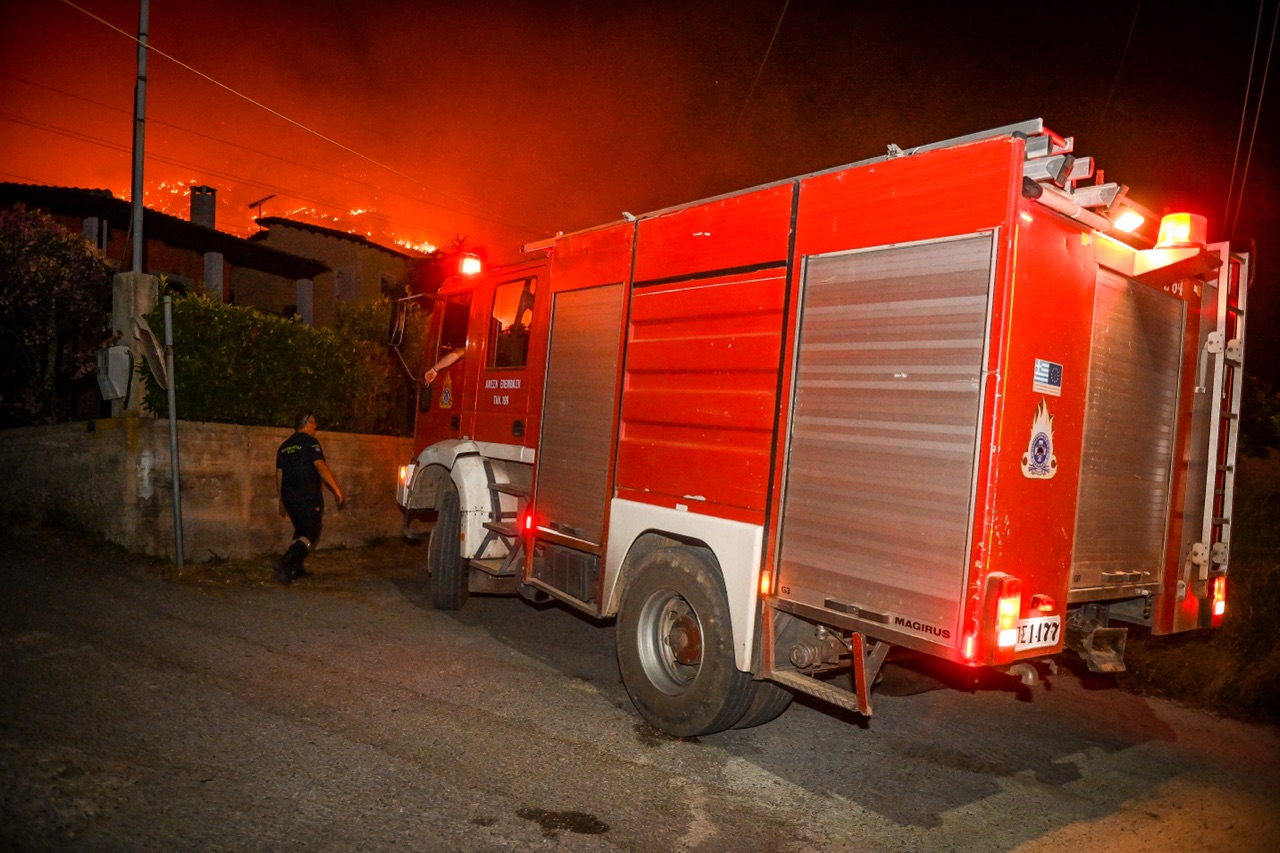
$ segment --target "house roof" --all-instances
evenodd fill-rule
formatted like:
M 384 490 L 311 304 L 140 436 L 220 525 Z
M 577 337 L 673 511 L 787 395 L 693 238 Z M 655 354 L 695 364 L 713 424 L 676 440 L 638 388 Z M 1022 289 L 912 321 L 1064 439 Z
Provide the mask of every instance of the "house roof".
M 328 265 L 318 260 L 301 257 L 144 207 L 143 231 L 147 238 L 157 240 L 168 245 L 201 253 L 218 252 L 232 265 L 294 279 L 311 279 L 330 270 Z M 75 188 L 0 182 L 0 205 L 6 206 L 18 203 L 53 214 L 84 218 L 93 217 L 105 220 L 114 228 L 128 230 L 132 219 L 131 202 L 116 198 L 108 190 Z
M 403 260 L 414 260 L 420 256 L 406 253 L 374 242 L 361 235 L 337 230 L 314 224 L 286 218 L 273 217 L 260 217 L 255 220 L 260 226 L 266 229 L 279 226 L 335 238 L 378 250 Z M 247 239 L 254 241 L 266 240 L 266 231 L 261 231 Z

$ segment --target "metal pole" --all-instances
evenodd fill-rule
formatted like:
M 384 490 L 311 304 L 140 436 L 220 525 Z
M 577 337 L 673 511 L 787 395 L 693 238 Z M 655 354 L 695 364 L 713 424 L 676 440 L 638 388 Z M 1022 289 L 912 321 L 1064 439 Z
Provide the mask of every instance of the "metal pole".
M 173 500 L 173 519 L 177 570 L 182 573 L 184 566 L 184 553 L 182 531 L 182 519 L 180 485 L 180 470 L 176 410 L 176 380 L 173 357 L 172 310 L 172 296 L 166 293 L 164 301 L 165 341 L 165 366 L 168 380 L 167 385 Z
M 143 183 L 146 77 L 148 32 L 149 26 L 149 0 L 141 0 L 138 30 L 138 74 L 135 86 L 135 99 L 132 178 L 131 187 L 132 219 L 131 226 L 133 245 L 131 272 L 142 273 L 144 244 L 143 225 Z

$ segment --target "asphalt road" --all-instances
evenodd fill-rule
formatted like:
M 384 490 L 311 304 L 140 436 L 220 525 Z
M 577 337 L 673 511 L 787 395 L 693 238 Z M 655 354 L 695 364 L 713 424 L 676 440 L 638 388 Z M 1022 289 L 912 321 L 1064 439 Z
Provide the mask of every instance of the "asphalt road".
M 180 578 L 90 538 L 1 520 L 5 555 L 0 560 L 0 849 L 47 850 L 502 850 L 946 850 L 1267 851 L 1280 849 L 1280 737 L 1275 729 L 1222 720 L 1163 701 L 1135 697 L 1066 669 L 1031 692 L 1004 680 L 901 698 L 879 697 L 871 721 L 804 701 L 767 726 L 684 741 L 667 739 L 640 722 L 617 677 L 613 631 L 555 606 L 536 608 L 516 598 L 474 598 L 460 614 L 434 612 L 420 571 L 421 550 L 396 543 L 314 556 L 315 577 L 281 589 L 265 564 L 197 565 Z

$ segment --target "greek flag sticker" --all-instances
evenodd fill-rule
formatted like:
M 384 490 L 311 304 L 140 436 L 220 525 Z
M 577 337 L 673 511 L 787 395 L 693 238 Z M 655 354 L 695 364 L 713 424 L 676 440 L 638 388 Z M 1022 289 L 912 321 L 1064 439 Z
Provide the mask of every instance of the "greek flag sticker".
M 1063 370 L 1062 365 L 1042 359 L 1036 358 L 1035 362 L 1033 382 L 1033 388 L 1035 392 L 1056 397 L 1061 395 L 1062 379 Z

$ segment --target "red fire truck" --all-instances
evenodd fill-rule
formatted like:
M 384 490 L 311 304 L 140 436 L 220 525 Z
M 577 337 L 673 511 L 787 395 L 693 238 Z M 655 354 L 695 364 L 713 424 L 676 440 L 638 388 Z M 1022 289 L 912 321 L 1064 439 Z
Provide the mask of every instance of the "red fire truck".
M 800 691 L 869 716 L 873 685 L 890 649 L 1000 670 L 1036 683 L 1034 662 L 1070 649 L 1097 671 L 1122 670 L 1126 623 L 1162 634 L 1219 625 L 1225 604 L 1249 256 L 1207 241 L 1203 216 L 1151 214 L 1038 119 L 880 157 L 528 244 L 518 262 L 445 283 L 431 313 L 427 355 L 461 354 L 420 392 L 416 457 L 401 469 L 397 498 L 409 519 L 435 511 L 426 553 L 434 606 L 456 610 L 475 591 L 514 591 L 617 621 L 618 660 L 624 684 L 642 716 L 661 731 L 685 737 L 769 721 Z

